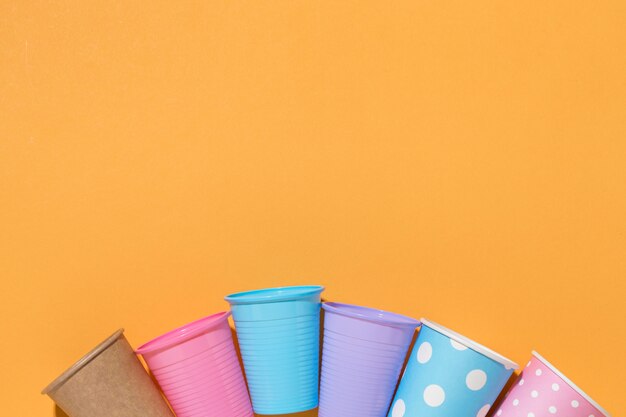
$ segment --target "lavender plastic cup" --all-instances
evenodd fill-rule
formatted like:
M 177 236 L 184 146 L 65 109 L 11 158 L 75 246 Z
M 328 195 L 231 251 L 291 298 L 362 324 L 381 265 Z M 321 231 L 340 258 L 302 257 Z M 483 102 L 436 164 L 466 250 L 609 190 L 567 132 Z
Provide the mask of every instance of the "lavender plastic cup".
M 400 315 L 380 310 L 346 304 L 329 302 L 322 305 L 325 311 L 324 328 L 324 340 L 320 389 L 319 417 L 385 417 L 391 401 L 399 376 L 416 328 L 420 325 L 419 321 Z

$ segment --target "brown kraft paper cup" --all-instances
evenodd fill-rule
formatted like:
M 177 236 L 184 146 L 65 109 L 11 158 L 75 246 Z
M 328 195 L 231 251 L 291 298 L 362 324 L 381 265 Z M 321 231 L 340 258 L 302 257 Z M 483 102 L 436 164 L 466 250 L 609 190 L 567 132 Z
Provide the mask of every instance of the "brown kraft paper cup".
M 42 391 L 54 400 L 60 408 L 71 417 L 174 417 L 164 399 L 147 373 L 123 334 L 124 329 L 120 329 L 96 347 L 57 378 Z

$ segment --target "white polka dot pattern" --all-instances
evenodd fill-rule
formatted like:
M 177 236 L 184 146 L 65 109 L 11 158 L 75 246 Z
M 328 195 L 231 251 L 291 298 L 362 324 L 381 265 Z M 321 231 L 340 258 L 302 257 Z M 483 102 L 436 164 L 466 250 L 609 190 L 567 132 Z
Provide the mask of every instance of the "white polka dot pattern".
M 457 340 L 450 339 L 451 346 L 455 349 L 461 351 L 468 349 L 467 347 L 459 342 L 455 341 Z
M 519 377 L 517 382 L 507 394 L 503 402 L 495 414 L 498 417 L 538 417 L 551 416 L 574 417 L 594 417 L 602 414 L 590 403 L 557 374 L 536 357 L 534 356 Z
M 426 417 L 466 415 L 470 417 L 486 417 L 489 413 L 491 406 L 514 370 L 505 369 L 505 365 L 470 347 L 471 342 L 461 343 L 425 325 L 421 330 L 412 352 L 394 399 L 391 403 L 387 417 Z
M 428 362 L 430 359 L 432 355 L 432 347 L 430 343 L 426 342 L 425 342 L 420 345 L 420 346 L 417 353 L 417 359 L 420 364 L 424 364 Z
M 402 399 L 398 399 L 395 403 L 392 410 L 392 417 L 403 417 L 405 413 L 406 409 L 405 403 Z
M 477 391 L 483 388 L 487 381 L 487 376 L 485 372 L 479 369 L 476 369 L 471 371 L 467 374 L 466 381 L 467 388 L 473 391 Z
M 423 393 L 423 397 L 426 404 L 431 407 L 439 407 L 444 403 L 445 399 L 445 392 L 441 386 L 434 384 L 427 386 Z
M 477 417 L 485 417 L 487 414 L 491 406 L 490 404 L 486 404 L 480 409 L 476 416 Z

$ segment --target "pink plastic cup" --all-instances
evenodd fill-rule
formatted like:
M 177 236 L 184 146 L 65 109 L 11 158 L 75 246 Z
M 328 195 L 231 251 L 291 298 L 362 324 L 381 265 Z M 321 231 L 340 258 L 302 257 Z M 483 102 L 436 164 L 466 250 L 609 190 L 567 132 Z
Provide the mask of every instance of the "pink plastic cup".
M 610 417 L 609 413 L 599 405 L 539 354 L 533 351 L 533 356 L 513 386 L 509 391 L 494 416 L 502 417 Z
M 232 417 L 253 417 L 252 406 L 237 357 L 228 320 L 230 313 L 224 312 L 209 316 L 176 329 L 154 339 L 138 348 L 135 352 L 142 355 L 173 409 L 178 417 L 204 417 L 209 416 Z

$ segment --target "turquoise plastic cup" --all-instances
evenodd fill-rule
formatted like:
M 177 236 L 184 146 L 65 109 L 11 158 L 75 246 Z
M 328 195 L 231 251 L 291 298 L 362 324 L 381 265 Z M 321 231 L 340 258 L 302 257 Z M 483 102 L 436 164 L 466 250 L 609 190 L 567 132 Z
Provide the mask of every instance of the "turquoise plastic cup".
M 258 414 L 270 415 L 295 413 L 312 409 L 318 406 L 320 315 L 322 286 L 296 286 L 264 289 L 231 294 L 224 298 L 230 303 L 254 412 Z

